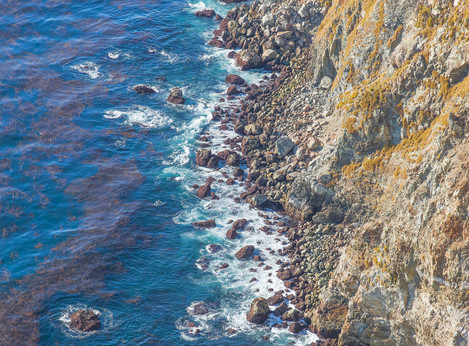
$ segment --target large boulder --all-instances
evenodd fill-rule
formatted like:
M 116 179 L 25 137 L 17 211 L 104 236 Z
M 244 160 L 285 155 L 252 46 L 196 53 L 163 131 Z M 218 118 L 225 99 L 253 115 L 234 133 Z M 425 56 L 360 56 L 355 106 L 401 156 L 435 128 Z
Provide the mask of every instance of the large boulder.
M 212 155 L 211 151 L 208 149 L 200 149 L 202 150 L 198 150 L 196 156 L 196 163 L 199 167 L 200 166 L 206 167 Z
M 242 50 L 240 53 L 236 54 L 235 59 L 237 65 L 243 70 L 247 70 L 255 68 L 259 68 L 263 66 L 263 63 L 261 57 L 255 52 L 247 50 Z
M 275 50 L 271 49 L 267 49 L 263 52 L 262 56 L 262 60 L 265 62 L 269 62 L 270 61 L 278 58 L 278 54 Z
M 70 325 L 69 323 L 70 328 L 80 331 L 87 332 L 98 330 L 101 326 L 101 322 L 100 322 L 97 314 L 90 310 L 81 310 L 74 313 L 70 316 Z
M 176 87 L 171 89 L 170 94 L 167 99 L 168 102 L 175 104 L 183 104 L 185 103 L 185 99 L 183 97 L 183 93 L 181 89 Z
M 238 259 L 250 259 L 253 254 L 254 250 L 254 246 L 252 245 L 247 245 L 239 250 L 235 255 Z
M 260 324 L 264 323 L 267 319 L 270 312 L 269 306 L 267 300 L 264 298 L 260 297 L 253 300 L 250 310 L 247 315 L 247 321 L 253 323 Z
M 232 74 L 230 74 L 226 76 L 225 81 L 226 83 L 231 84 L 238 85 L 242 85 L 246 84 L 245 80 L 241 77 L 238 75 Z
M 284 157 L 294 148 L 295 144 L 289 137 L 285 136 L 284 137 L 280 137 L 275 143 L 275 145 L 276 151 L 279 156 L 283 158 Z

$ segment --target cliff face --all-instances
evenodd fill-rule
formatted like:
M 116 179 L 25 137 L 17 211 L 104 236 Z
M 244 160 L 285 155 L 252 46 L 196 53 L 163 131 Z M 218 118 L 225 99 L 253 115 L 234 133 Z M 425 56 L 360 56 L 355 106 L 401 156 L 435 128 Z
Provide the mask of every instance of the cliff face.
M 223 37 L 225 47 L 236 45 L 244 49 L 237 55 L 237 63 L 244 68 L 265 65 L 281 72 L 271 88 L 245 100 L 234 130 L 244 134 L 242 148 L 250 168 L 249 178 L 268 199 L 281 203 L 298 224 L 289 230 L 292 280 L 288 285 L 295 288 L 296 297 L 302 301 L 296 306 L 312 319 L 311 329 L 326 338 L 338 338 L 341 344 L 410 345 L 463 345 L 469 343 L 469 161 L 468 92 L 469 88 L 469 2 L 465 0 L 334 0 L 330 1 L 258 1 L 230 12 L 218 32 Z
M 286 200 L 287 209 L 294 216 L 304 221 L 314 220 L 305 226 L 310 234 L 316 232 L 321 224 L 334 226 L 334 232 L 343 232 L 347 241 L 336 249 L 341 254 L 333 260 L 335 269 L 328 274 L 329 283 L 313 293 L 309 308 L 318 329 L 340 331 L 340 342 L 346 344 L 467 344 L 469 329 L 469 196 L 469 143 L 467 134 L 469 71 L 469 1 L 395 1 L 369 0 L 341 1 L 333 1 L 313 39 L 307 81 L 315 87 L 328 86 L 327 109 L 320 110 L 327 121 L 323 132 L 330 131 L 329 144 L 295 180 Z M 319 218 L 332 207 L 341 209 L 346 217 L 339 227 L 329 220 Z M 329 198 L 322 198 L 317 192 L 317 185 L 322 179 Z M 307 251 L 302 254 L 305 270 L 311 260 Z M 313 274 L 311 280 L 321 279 Z

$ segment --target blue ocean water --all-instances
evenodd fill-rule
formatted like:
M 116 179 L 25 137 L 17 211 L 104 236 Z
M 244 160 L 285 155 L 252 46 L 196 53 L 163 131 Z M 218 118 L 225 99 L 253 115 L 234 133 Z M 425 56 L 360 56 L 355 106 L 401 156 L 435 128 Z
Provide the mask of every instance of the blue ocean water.
M 227 52 L 206 45 L 216 24 L 215 20 L 195 17 L 193 12 L 206 6 L 225 16 L 230 7 L 211 0 L 199 3 L 180 0 L 12 1 L 0 3 L 0 304 L 0 344 L 42 344 L 106 345 L 127 344 L 203 345 L 222 344 L 226 345 L 308 343 L 314 340 L 313 334 L 294 336 L 285 331 L 249 325 L 244 318 L 253 297 L 270 295 L 283 287 L 273 271 L 264 271 L 255 263 L 240 263 L 233 255 L 242 245 L 255 244 L 267 265 L 273 266 L 280 257 L 261 250 L 265 248 L 278 249 L 282 248 L 280 236 L 267 236 L 257 229 L 264 225 L 264 215 L 232 200 L 242 191 L 242 186 L 214 185 L 219 201 L 198 200 L 191 186 L 202 183 L 210 176 L 222 179 L 221 171 L 232 172 L 228 166 L 217 173 L 195 167 L 194 160 L 199 136 L 208 130 L 214 148 L 223 149 L 225 138 L 235 135 L 210 123 L 211 112 L 226 89 L 223 79 L 227 73 L 239 73 L 250 82 L 258 82 L 264 75 L 263 71 L 239 72 L 225 56 Z M 83 308 L 93 309 L 101 314 L 102 328 L 95 333 L 83 334 L 70 330 L 67 323 L 70 313 Z M 245 217 L 252 227 L 241 239 L 227 242 L 224 236 L 230 221 Z M 187 101 L 184 106 L 169 105 L 165 100 L 173 86 L 182 87 Z M 217 228 L 210 230 L 193 229 L 191 222 L 217 219 Z M 211 313 L 194 317 L 191 307 L 201 301 L 209 303 Z M 131 89 L 138 84 L 151 86 L 158 92 L 140 96 Z M 203 256 L 211 262 L 206 270 L 199 269 L 195 264 Z M 213 243 L 220 244 L 223 250 L 213 255 L 206 248 Z M 229 269 L 217 270 L 220 263 L 229 263 Z M 249 284 L 254 275 L 259 281 Z M 228 332 L 229 328 L 237 330 L 233 335 Z M 269 341 L 261 338 L 269 333 Z

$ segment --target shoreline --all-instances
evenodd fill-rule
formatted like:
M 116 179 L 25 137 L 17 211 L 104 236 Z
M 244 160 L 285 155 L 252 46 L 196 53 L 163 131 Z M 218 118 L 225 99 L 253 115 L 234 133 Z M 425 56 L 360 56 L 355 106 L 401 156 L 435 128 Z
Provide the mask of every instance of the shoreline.
M 196 153 L 196 165 L 202 167 L 206 167 L 212 170 L 222 170 L 226 166 L 238 167 L 232 178 L 223 173 L 227 185 L 238 184 L 244 185 L 245 192 L 233 199 L 238 203 L 247 203 L 261 213 L 264 209 L 272 210 L 281 217 L 287 215 L 281 202 L 267 198 L 265 194 L 272 190 L 268 183 L 276 180 L 271 178 L 264 179 L 254 170 L 249 168 L 254 164 L 256 147 L 249 144 L 250 135 L 259 135 L 259 132 L 271 134 L 272 138 L 265 141 L 264 146 L 275 146 L 279 138 L 272 134 L 273 129 L 258 129 L 255 125 L 260 108 L 269 103 L 271 97 L 292 79 L 292 68 L 283 61 L 279 65 L 270 61 L 264 66 L 272 75 L 266 75 L 259 85 L 248 85 L 240 76 L 231 74 L 226 77 L 227 92 L 226 99 L 235 102 L 222 108 L 219 104 L 213 109 L 211 124 L 219 123 L 219 130 L 227 130 L 230 124 L 237 136 L 224 141 L 231 149 L 216 153 L 211 152 L 209 129 L 200 135 L 200 146 Z M 288 329 L 293 334 L 308 332 L 319 334 L 317 329 L 310 328 L 311 318 L 305 315 L 306 306 L 304 289 L 305 285 L 301 277 L 301 269 L 293 262 L 299 240 L 295 229 L 281 220 L 278 235 L 284 235 L 289 241 L 288 245 L 283 241 L 284 248 L 279 254 L 289 259 L 279 265 L 274 274 L 283 282 L 284 289 L 274 292 L 266 298 L 274 315 L 282 318 L 279 322 L 271 324 L 272 328 Z M 199 198 L 219 199 L 211 189 L 211 184 L 215 178 L 210 178 L 200 185 L 192 186 Z M 232 41 L 227 47 L 214 38 L 208 44 L 228 51 L 228 58 L 234 59 L 242 71 L 247 69 L 240 59 L 239 53 L 229 52 L 235 46 Z M 227 234 L 227 239 L 236 239 L 244 230 L 245 225 L 240 227 L 235 224 L 244 220 L 236 220 Z M 277 161 L 283 160 L 287 156 L 297 156 L 296 144 L 286 142 L 286 146 L 291 146 Z M 236 7 L 219 23 L 221 28 L 227 27 L 227 19 L 235 19 L 233 12 L 239 17 L 239 11 Z M 273 223 L 265 216 L 267 224 L 260 229 L 268 235 L 272 233 L 267 225 Z M 210 220 L 195 223 L 194 227 L 210 227 Z M 246 178 L 239 168 L 239 164 L 246 164 L 248 170 Z M 252 253 L 249 260 L 261 261 L 259 265 L 263 265 L 261 257 Z M 292 224 L 298 222 L 288 216 L 288 223 Z M 291 182 L 295 176 L 282 177 Z M 222 29 L 217 29 L 213 33 L 220 35 Z M 221 102 L 226 101 L 222 94 Z M 225 37 L 225 42 L 230 39 Z M 246 5 L 243 5 L 246 12 Z

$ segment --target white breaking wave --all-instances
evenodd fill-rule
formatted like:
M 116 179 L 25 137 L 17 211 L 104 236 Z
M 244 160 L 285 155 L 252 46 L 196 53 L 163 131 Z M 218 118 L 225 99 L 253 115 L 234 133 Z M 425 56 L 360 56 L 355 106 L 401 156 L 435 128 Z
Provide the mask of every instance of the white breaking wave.
M 84 74 L 86 74 L 92 79 L 96 79 L 102 77 L 102 73 L 100 72 L 99 71 L 100 66 L 93 62 L 86 62 L 84 63 L 79 64 L 71 66 L 70 67 L 70 68 Z
M 159 128 L 168 125 L 173 121 L 168 117 L 161 111 L 153 109 L 147 106 L 137 105 L 131 108 L 123 110 L 108 110 L 104 113 L 104 117 L 108 119 L 116 119 L 124 117 L 126 118 L 125 124 L 130 125 L 135 125 L 137 124 L 144 127 L 153 128 Z

